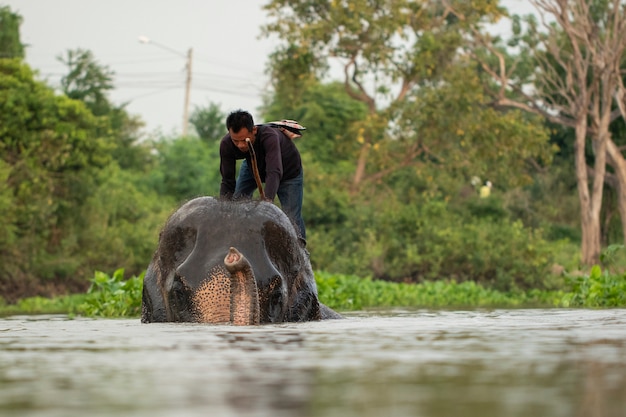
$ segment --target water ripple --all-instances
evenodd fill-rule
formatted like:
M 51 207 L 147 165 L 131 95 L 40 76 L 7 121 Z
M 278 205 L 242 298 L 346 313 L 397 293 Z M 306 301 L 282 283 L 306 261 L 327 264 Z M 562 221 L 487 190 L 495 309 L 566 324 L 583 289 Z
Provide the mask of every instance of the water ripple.
M 626 310 L 532 310 L 448 311 L 387 311 L 348 313 L 346 320 L 244 327 L 196 324 L 140 324 L 138 320 L 117 320 L 69 319 L 63 316 L 16 316 L 0 320 L 0 413 L 4 416 L 141 416 L 196 416 L 214 414 L 225 416 L 469 416 L 626 416 Z

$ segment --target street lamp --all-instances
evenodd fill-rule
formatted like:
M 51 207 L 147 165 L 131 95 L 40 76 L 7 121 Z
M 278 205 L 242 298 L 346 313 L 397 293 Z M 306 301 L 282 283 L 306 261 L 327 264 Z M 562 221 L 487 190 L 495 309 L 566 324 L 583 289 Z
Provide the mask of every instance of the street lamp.
M 190 93 L 192 73 L 192 48 L 189 48 L 186 55 L 172 48 L 154 41 L 144 35 L 138 37 L 139 43 L 151 44 L 180 56 L 186 59 L 186 78 L 185 95 L 183 115 L 183 136 L 187 136 L 188 130 L 189 109 Z

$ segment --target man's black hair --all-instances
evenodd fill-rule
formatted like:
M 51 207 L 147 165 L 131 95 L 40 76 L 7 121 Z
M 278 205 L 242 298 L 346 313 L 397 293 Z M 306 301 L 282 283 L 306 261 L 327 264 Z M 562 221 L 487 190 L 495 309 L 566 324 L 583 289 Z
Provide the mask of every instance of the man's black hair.
M 229 114 L 226 120 L 226 126 L 229 131 L 231 130 L 235 133 L 237 133 L 243 128 L 247 128 L 248 131 L 252 132 L 254 125 L 254 121 L 252 116 L 249 112 L 241 110 L 236 110 Z

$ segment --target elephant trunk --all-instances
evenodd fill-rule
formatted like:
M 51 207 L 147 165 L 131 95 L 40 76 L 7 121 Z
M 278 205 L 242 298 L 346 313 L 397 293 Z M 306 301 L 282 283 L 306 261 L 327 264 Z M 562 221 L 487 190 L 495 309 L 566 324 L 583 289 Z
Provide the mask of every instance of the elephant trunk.
M 250 265 L 246 258 L 235 248 L 231 247 L 224 260 L 226 268 L 230 274 L 230 322 L 235 325 L 251 325 L 260 323 L 260 312 L 258 290 L 255 278 Z

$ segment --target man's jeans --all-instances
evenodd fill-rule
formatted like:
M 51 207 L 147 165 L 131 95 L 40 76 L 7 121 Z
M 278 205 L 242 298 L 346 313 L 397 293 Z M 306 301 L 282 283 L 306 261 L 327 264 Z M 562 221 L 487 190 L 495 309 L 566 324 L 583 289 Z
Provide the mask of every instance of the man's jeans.
M 289 218 L 295 223 L 299 230 L 302 238 L 306 240 L 306 233 L 301 211 L 303 202 L 303 172 L 295 178 L 280 182 L 277 194 L 282 209 Z M 245 198 L 251 198 L 254 192 L 257 188 L 253 173 L 246 160 L 244 160 L 240 168 L 239 174 L 236 183 L 236 187 L 233 196 L 234 199 Z

